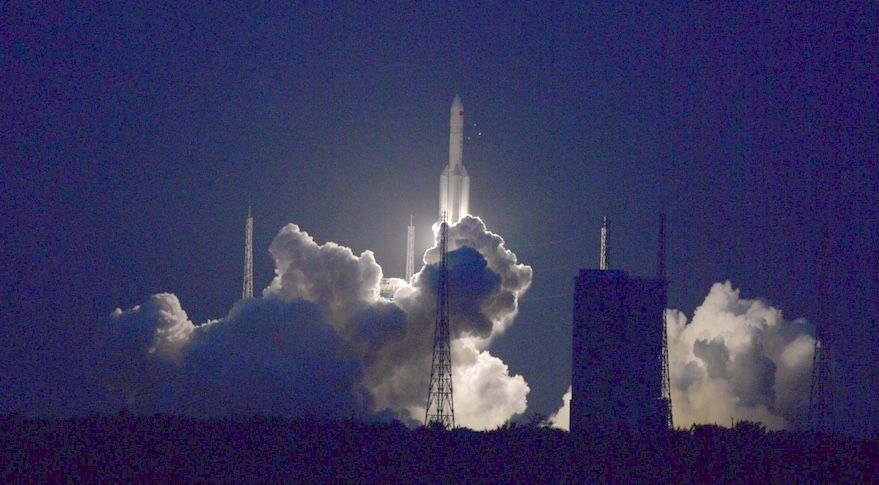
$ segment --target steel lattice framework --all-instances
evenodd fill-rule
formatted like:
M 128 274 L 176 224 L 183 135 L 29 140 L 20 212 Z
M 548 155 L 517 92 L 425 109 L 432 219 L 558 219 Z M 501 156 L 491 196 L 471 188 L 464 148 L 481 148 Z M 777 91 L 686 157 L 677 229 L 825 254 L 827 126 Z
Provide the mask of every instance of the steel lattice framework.
M 430 380 L 424 425 L 429 426 L 438 423 L 447 429 L 455 428 L 450 345 L 449 314 L 449 291 L 447 239 L 448 228 L 444 213 L 440 228 L 440 261 L 438 274 L 436 319 Z
M 667 322 L 666 311 L 667 303 L 666 292 L 663 290 L 662 315 L 662 354 L 661 358 L 662 372 L 662 386 L 660 399 L 662 400 L 662 407 L 666 413 L 666 420 L 669 430 L 674 428 L 672 406 L 668 350 Z M 665 242 L 666 230 L 666 218 L 665 214 L 660 214 L 660 219 L 658 257 L 658 276 L 661 281 L 666 282 L 666 266 L 665 262 L 666 254 Z
M 812 429 L 828 431 L 833 430 L 834 417 L 832 387 L 832 365 L 828 350 L 820 333 L 817 331 L 813 360 L 813 368 L 810 392 L 809 425 Z
M 253 248 L 252 244 L 253 226 L 253 217 L 252 219 L 250 208 L 248 208 L 248 216 L 246 220 L 245 249 L 244 274 L 243 279 L 242 298 L 251 298 L 253 295 Z
M 599 270 L 609 270 L 608 261 L 608 244 L 607 240 L 608 234 L 608 220 L 607 216 L 604 216 L 600 234 L 600 253 Z
M 407 250 L 405 274 L 405 279 L 408 284 L 411 284 L 411 279 L 414 273 L 414 251 L 415 229 L 412 216 L 410 214 L 410 222 L 407 233 Z
M 817 286 L 819 313 L 816 326 L 815 337 L 808 417 L 808 426 L 813 429 L 828 431 L 833 430 L 835 417 L 834 412 L 832 362 L 825 335 L 826 306 L 828 301 L 825 264 L 828 256 L 827 249 L 829 237 L 829 231 L 825 228 L 822 235 L 822 246 L 819 252 L 819 260 L 817 280 Z

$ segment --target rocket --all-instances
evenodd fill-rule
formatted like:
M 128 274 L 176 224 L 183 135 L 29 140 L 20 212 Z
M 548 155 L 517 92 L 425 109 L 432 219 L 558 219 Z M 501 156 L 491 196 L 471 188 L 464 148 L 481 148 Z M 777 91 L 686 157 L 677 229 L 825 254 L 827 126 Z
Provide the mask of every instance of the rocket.
M 449 161 L 440 178 L 439 217 L 441 221 L 445 215 L 445 221 L 451 224 L 456 223 L 465 215 L 469 213 L 469 187 L 470 183 L 469 176 L 463 164 L 463 137 L 464 117 L 463 105 L 459 96 L 455 95 L 450 111 Z

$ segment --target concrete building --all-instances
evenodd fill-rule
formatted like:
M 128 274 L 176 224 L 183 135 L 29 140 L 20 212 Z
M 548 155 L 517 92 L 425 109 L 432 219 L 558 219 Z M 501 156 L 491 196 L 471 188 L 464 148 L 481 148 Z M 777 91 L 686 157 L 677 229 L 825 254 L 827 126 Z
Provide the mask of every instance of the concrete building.
M 607 432 L 623 428 L 633 430 L 646 426 L 657 429 L 666 427 L 667 401 L 661 399 L 662 389 L 663 311 L 665 307 L 665 280 L 629 277 L 624 271 L 587 269 L 581 270 L 575 282 L 573 316 L 572 395 L 570 406 L 570 428 L 572 433 Z

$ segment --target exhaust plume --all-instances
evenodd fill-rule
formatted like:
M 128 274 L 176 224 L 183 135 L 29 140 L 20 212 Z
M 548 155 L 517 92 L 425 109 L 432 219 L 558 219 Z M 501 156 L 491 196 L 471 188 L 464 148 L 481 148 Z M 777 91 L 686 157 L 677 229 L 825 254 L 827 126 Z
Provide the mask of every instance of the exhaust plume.
M 142 305 L 126 311 L 116 310 L 104 327 L 97 363 L 102 380 L 111 391 L 107 401 L 110 413 L 122 406 L 134 412 L 218 416 L 237 414 L 330 416 L 368 416 L 369 396 L 357 383 L 362 368 L 350 348 L 331 326 L 325 324 L 319 309 L 314 304 L 301 300 L 286 302 L 276 299 L 248 299 L 239 301 L 225 318 L 196 326 L 188 318 L 175 295 L 158 293 Z
M 162 412 L 212 416 L 243 413 L 366 417 L 389 409 L 406 422 L 419 423 L 423 417 L 429 374 L 435 314 L 438 248 L 429 248 L 424 257 L 425 267 L 398 291 L 393 302 L 379 297 L 379 286 L 383 273 L 370 250 L 356 256 L 350 249 L 331 242 L 320 244 L 293 223 L 281 229 L 268 249 L 275 263 L 275 276 L 260 298 L 240 300 L 224 318 L 199 325 L 192 324 L 174 294 L 156 294 L 142 305 L 126 311 L 116 310 L 102 331 L 100 352 L 96 352 L 102 380 L 112 392 L 109 407 L 123 399 L 129 409 L 145 413 Z M 449 228 L 449 262 L 456 422 L 477 429 L 492 428 L 525 411 L 529 387 L 522 376 L 510 374 L 507 365 L 487 351 L 493 337 L 508 328 L 517 313 L 519 299 L 530 286 L 532 269 L 517 262 L 515 255 L 504 247 L 503 239 L 487 230 L 481 220 L 469 216 Z

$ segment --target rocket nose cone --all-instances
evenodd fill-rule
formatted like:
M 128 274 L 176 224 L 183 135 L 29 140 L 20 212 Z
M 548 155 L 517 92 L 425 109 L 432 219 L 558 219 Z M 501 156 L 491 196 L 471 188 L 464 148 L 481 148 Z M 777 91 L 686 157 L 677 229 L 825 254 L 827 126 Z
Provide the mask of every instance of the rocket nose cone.
M 463 111 L 463 105 L 459 96 L 459 95 L 456 94 L 452 103 L 451 107 L 451 111 L 454 113 L 458 113 L 462 111 Z

